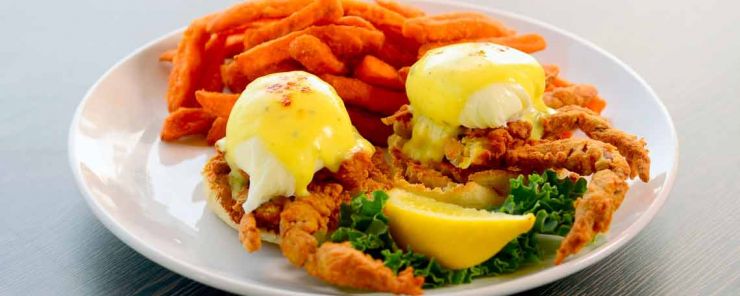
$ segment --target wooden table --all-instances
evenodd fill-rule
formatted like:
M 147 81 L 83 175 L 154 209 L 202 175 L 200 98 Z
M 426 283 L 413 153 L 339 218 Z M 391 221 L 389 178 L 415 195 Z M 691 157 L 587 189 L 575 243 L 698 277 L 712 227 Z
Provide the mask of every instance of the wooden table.
M 67 131 L 74 109 L 88 87 L 110 66 L 136 48 L 161 35 L 186 24 L 191 18 L 228 6 L 232 1 L 159 0 L 99 1 L 70 0 L 66 1 L 5 1 L 0 4 L 0 123 L 0 295 L 76 295 L 163 294 L 193 295 L 222 293 L 173 273 L 139 255 L 116 238 L 95 219 L 76 188 L 67 161 Z M 585 37 L 628 63 L 656 89 L 674 118 L 680 141 L 680 165 L 678 177 L 670 197 L 655 219 L 634 240 L 602 262 L 558 282 L 530 291 L 535 294 L 695 295 L 740 294 L 740 58 L 740 1 L 711 1 L 669 0 L 590 1 L 498 0 L 480 2 L 540 19 Z

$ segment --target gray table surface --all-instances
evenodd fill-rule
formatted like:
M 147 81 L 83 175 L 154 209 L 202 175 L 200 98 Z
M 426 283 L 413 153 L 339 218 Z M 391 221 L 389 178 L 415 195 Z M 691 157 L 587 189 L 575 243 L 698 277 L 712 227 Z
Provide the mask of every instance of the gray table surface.
M 159 36 L 186 24 L 191 18 L 228 6 L 232 1 L 160 0 L 97 1 L 91 0 L 47 1 L 5 1 L 0 2 L 0 169 L 0 295 L 39 295 L 218 294 L 223 293 L 178 275 L 142 257 L 111 234 L 94 217 L 75 186 L 67 161 L 67 131 L 74 109 L 85 92 L 103 72 L 134 49 Z M 691 1 L 687 0 L 574 1 L 500 0 L 479 2 L 538 18 L 587 38 L 627 62 L 653 86 L 667 106 L 675 122 L 681 144 L 679 175 L 667 203 L 646 229 L 622 249 L 601 262 L 562 280 L 528 292 L 535 294 L 573 295 L 578 294 L 602 294 L 740 295 L 740 101 L 740 2 L 728 0 Z

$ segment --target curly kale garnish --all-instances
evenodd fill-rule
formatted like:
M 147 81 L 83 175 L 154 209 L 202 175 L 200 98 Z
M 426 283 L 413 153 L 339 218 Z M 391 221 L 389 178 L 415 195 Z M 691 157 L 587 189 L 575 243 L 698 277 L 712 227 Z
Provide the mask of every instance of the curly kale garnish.
M 567 178 L 558 180 L 556 172 L 548 170 L 541 175 L 537 174 L 531 174 L 526 179 L 522 175 L 510 181 L 510 192 L 508 197 L 502 205 L 494 210 L 500 212 L 519 215 L 529 213 L 535 214 L 536 221 L 532 231 L 536 233 L 547 234 L 553 234 L 563 236 L 569 232 L 574 220 L 574 201 L 585 193 L 587 181 L 580 177 L 575 183 Z

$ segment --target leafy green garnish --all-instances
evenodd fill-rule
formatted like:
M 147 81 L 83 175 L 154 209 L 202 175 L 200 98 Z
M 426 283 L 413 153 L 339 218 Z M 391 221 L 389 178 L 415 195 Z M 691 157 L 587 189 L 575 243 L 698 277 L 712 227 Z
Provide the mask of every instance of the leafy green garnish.
M 573 202 L 586 192 L 586 180 L 580 177 L 575 183 L 569 179 L 558 179 L 554 171 L 547 171 L 542 174 L 531 174 L 526 177 L 522 175 L 510 181 L 510 194 L 501 206 L 490 210 L 493 211 L 519 215 L 533 212 L 537 218 L 532 230 L 511 241 L 493 257 L 478 265 L 469 268 L 457 270 L 445 268 L 433 259 L 408 249 L 404 252 L 393 240 L 388 229 L 388 217 L 383 214 L 382 207 L 389 197 L 385 192 L 375 191 L 369 199 L 364 193 L 356 197 L 349 203 L 341 206 L 340 211 L 339 227 L 330 237 L 331 241 L 338 242 L 349 241 L 353 247 L 384 261 L 385 265 L 395 272 L 401 271 L 408 267 L 413 267 L 415 275 L 425 277 L 424 288 L 432 288 L 452 284 L 470 283 L 474 278 L 514 272 L 526 264 L 538 262 L 544 255 L 535 237 L 536 234 L 545 234 L 566 235 L 572 226 L 574 215 Z
M 536 221 L 532 231 L 538 233 L 559 235 L 564 236 L 569 232 L 574 220 L 574 201 L 585 193 L 587 182 L 583 177 L 574 182 L 567 178 L 560 180 L 554 171 L 549 170 L 540 175 L 531 173 L 525 181 L 523 174 L 514 179 L 510 180 L 510 192 L 508 197 L 502 205 L 494 210 L 503 213 L 519 215 L 529 213 L 535 214 Z
M 369 199 L 364 193 L 356 197 L 349 203 L 341 205 L 340 209 L 339 228 L 331 235 L 330 240 L 335 242 L 350 241 L 354 248 L 369 254 L 376 258 L 379 258 L 382 250 L 395 246 L 388 230 L 388 218 L 383 214 L 382 210 L 384 203 L 389 199 L 388 195 L 382 191 L 375 191 Z

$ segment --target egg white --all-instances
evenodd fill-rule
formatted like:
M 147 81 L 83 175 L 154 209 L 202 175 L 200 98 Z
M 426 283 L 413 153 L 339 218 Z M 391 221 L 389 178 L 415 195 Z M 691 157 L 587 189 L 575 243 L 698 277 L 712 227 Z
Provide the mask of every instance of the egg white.
M 231 151 L 235 164 L 249 175 L 249 187 L 246 200 L 243 205 L 245 213 L 251 212 L 274 197 L 281 196 L 295 196 L 296 184 L 295 178 L 275 156 L 267 150 L 261 139 L 254 137 L 239 144 L 234 151 Z M 315 164 L 315 172 L 324 167 L 323 162 L 319 161 Z

